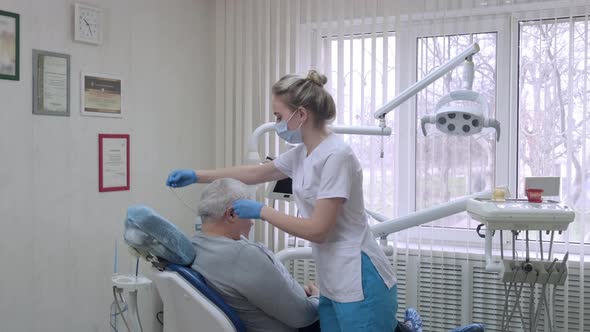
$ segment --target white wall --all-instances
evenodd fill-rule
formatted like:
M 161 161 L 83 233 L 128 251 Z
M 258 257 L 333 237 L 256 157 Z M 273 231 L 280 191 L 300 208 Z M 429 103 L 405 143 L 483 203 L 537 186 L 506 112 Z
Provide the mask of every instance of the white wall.
M 0 287 L 0 332 L 38 331 L 107 331 L 114 241 L 119 238 L 119 269 L 129 273 L 134 268 L 121 239 L 126 206 L 136 203 L 148 204 L 172 220 L 189 234 L 193 228 L 193 218 L 163 184 L 170 169 L 180 167 L 212 167 L 215 155 L 211 138 L 214 134 L 215 0 L 93 0 L 83 1 L 104 8 L 104 43 L 98 47 L 72 42 L 74 0 L 0 0 L 0 10 L 19 13 L 21 20 L 21 78 L 19 82 L 0 80 Z M 71 54 L 71 117 L 58 117 L 31 115 L 32 85 L 31 76 L 32 48 Z M 129 133 L 131 141 L 131 191 L 99 194 L 97 179 L 97 133 Z M 124 119 L 82 117 L 79 113 L 80 71 L 112 74 L 123 78 Z M 144 307 L 142 314 L 146 332 L 158 327 L 153 317 L 157 308 Z M 179 193 L 192 202 L 199 188 L 188 188 Z M 156 292 L 152 290 L 139 295 L 148 304 Z M 147 264 L 142 264 L 140 270 L 147 271 Z

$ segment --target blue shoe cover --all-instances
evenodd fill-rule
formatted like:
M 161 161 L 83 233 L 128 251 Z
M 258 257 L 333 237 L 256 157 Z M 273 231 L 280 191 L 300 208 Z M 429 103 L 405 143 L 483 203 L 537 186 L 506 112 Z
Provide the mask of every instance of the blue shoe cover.
M 416 309 L 412 308 L 408 308 L 405 312 L 404 322 L 407 323 L 405 324 L 410 323 L 412 328 L 415 332 L 423 332 L 422 328 L 423 324 L 422 320 L 419 314 Z
M 477 324 L 472 324 L 461 327 L 458 328 L 451 331 L 452 332 L 484 332 L 485 328 L 486 327 L 482 324 L 479 324 L 475 323 Z

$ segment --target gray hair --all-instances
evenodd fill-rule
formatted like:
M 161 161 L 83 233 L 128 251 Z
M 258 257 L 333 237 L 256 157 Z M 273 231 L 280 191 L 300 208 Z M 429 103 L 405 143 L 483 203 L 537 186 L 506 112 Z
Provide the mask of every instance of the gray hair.
M 327 121 L 333 119 L 336 114 L 336 107 L 333 98 L 323 87 L 327 82 L 326 76 L 321 74 L 314 70 L 310 70 L 306 77 L 293 74 L 286 75 L 273 85 L 272 90 L 273 95 L 279 98 L 293 111 L 299 107 L 303 107 L 312 113 L 314 116 L 316 126 L 321 126 Z
M 239 199 L 253 199 L 254 195 L 247 185 L 237 180 L 229 178 L 222 178 L 214 181 L 205 187 L 201 195 L 198 211 L 198 213 L 204 223 L 209 218 L 221 218 L 226 210 L 232 206 L 233 202 Z

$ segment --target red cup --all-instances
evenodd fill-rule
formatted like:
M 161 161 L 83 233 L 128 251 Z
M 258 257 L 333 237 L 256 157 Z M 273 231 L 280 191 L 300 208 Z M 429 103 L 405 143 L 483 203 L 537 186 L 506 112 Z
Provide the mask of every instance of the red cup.
M 542 189 L 536 189 L 528 188 L 530 189 L 526 189 L 526 194 L 529 202 L 540 203 L 542 202 L 542 194 L 544 190 Z

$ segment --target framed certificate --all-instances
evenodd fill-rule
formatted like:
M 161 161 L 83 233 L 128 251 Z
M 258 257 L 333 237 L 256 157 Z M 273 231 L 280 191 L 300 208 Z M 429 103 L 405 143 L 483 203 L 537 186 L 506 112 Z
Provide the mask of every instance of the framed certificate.
M 120 191 L 129 190 L 130 186 L 129 179 L 130 179 L 129 144 L 130 139 L 128 134 L 99 134 L 99 192 Z
M 121 79 L 113 76 L 99 74 L 81 73 L 81 111 L 82 115 L 89 116 L 115 117 L 122 118 L 122 83 Z
M 0 79 L 13 80 L 19 81 L 19 14 L 2 11 L 0 9 Z
M 61 54 L 37 50 L 33 50 L 33 113 L 36 114 L 66 116 L 70 116 L 70 56 L 65 54 Z

